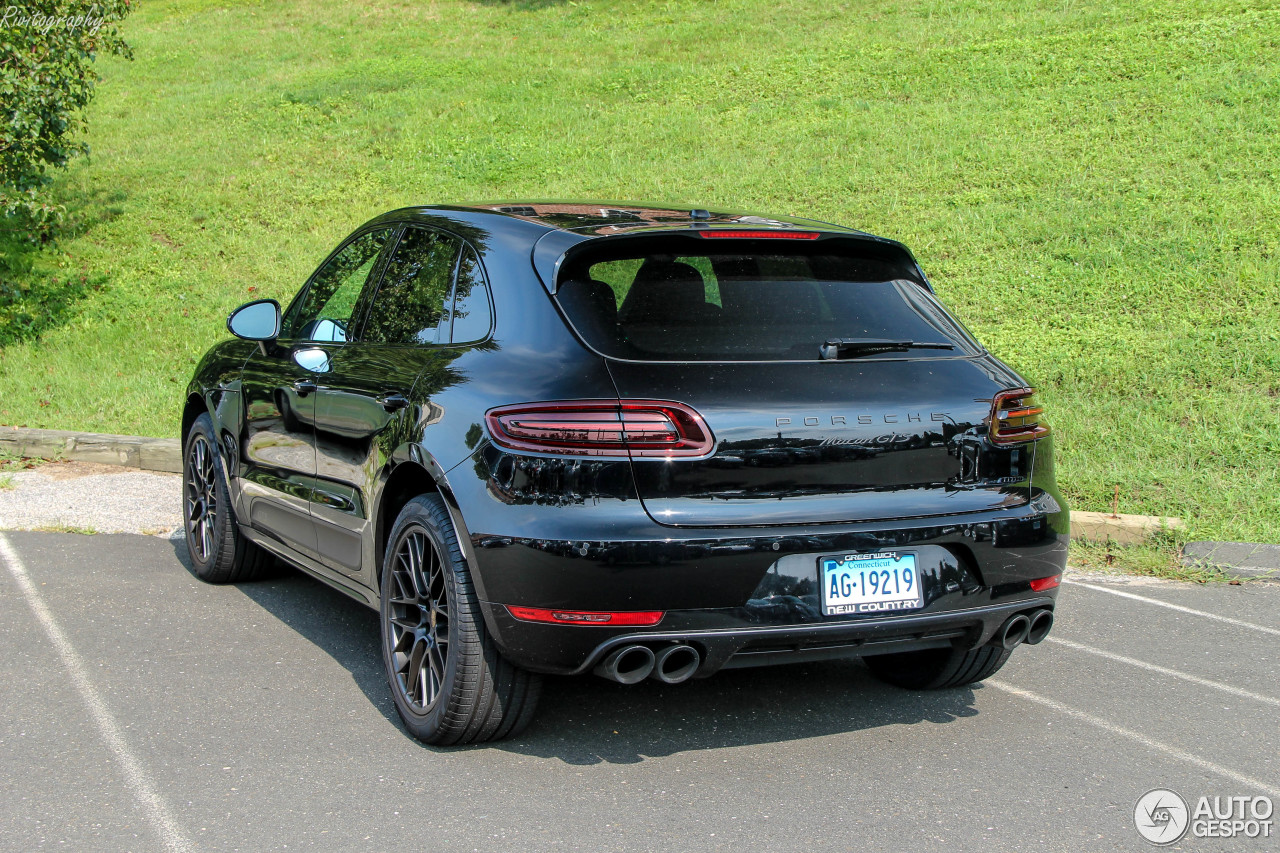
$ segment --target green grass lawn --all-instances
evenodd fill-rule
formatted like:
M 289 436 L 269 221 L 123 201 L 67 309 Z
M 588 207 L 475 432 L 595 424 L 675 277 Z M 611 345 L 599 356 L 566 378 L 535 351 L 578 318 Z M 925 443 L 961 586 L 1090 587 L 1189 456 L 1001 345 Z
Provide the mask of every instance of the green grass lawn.
M 943 298 L 985 343 L 1040 386 L 1057 431 L 1061 482 L 1076 509 L 1108 509 L 1118 484 L 1121 511 L 1184 516 L 1192 538 L 1280 540 L 1280 10 L 1272 2 L 1191 0 L 1085 2 L 748 0 L 644 2 L 147 2 L 124 24 L 136 61 L 102 60 L 103 82 L 90 114 L 91 155 L 61 179 L 69 235 L 38 257 L 8 255 L 0 306 L 0 423 L 174 436 L 182 390 L 201 351 L 223 335 L 227 311 L 255 296 L 288 298 L 333 244 L 371 215 L 405 204 L 513 197 L 640 199 L 816 216 L 900 239 L 913 248 Z

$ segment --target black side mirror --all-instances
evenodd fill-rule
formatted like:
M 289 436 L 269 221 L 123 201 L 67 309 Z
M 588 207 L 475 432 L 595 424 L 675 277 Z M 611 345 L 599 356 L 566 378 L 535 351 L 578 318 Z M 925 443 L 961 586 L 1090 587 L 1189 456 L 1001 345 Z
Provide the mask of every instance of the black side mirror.
M 279 336 L 281 329 L 281 310 L 279 305 L 273 298 L 245 303 L 230 314 L 227 321 L 227 328 L 236 337 L 261 343 L 274 340 Z

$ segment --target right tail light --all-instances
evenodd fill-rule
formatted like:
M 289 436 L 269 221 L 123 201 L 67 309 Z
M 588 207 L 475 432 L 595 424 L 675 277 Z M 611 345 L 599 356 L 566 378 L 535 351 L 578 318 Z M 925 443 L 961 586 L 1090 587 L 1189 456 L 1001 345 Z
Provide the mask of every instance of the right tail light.
M 1051 429 L 1044 423 L 1043 409 L 1037 401 L 1034 390 L 1030 388 L 1019 388 L 1002 391 L 994 397 L 989 422 L 989 432 L 992 442 L 998 445 L 1009 445 L 1033 441 L 1049 434 Z

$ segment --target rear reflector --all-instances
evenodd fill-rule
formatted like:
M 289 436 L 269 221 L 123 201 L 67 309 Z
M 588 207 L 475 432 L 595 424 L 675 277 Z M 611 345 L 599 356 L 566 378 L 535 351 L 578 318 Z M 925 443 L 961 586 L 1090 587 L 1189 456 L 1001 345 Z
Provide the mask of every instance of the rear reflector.
M 1055 575 L 1049 577 L 1033 580 L 1030 583 L 1031 591 L 1040 592 L 1060 586 L 1060 575 Z
M 697 231 L 703 238 L 748 239 L 780 239 L 803 240 L 815 240 L 820 236 L 819 232 L 775 230 L 712 229 Z
M 506 605 L 507 609 L 512 616 L 523 621 L 558 624 L 626 626 L 655 626 L 665 615 L 665 611 L 640 611 L 606 612 L 559 610 Z
M 995 396 L 989 421 L 990 440 L 999 445 L 1008 445 L 1036 440 L 1050 434 L 1050 429 L 1043 421 L 1043 409 L 1037 402 L 1033 388 L 1021 388 L 1003 391 Z
M 572 400 L 520 404 L 492 409 L 486 415 L 486 424 L 494 444 L 511 450 L 573 455 L 660 458 L 685 458 L 709 455 L 714 446 L 710 430 L 697 412 L 682 403 L 647 400 Z

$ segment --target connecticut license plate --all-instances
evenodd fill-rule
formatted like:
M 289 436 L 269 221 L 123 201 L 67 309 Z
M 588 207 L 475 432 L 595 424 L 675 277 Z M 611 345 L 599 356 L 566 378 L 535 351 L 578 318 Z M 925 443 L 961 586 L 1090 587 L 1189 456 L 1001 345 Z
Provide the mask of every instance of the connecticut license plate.
M 819 563 L 822 585 L 822 612 L 826 615 L 841 615 L 908 610 L 921 607 L 923 602 L 915 554 L 889 551 L 880 553 L 835 555 L 820 557 Z

